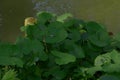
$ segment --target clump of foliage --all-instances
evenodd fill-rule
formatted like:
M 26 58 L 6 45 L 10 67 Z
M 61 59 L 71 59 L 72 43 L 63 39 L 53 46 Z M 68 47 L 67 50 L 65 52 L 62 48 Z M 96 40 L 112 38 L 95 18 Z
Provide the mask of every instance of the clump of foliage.
M 120 47 L 120 39 L 119 35 L 115 36 L 108 33 L 106 29 L 101 25 L 97 23 L 92 21 L 88 22 L 86 22 L 82 20 L 74 18 L 71 14 L 64 14 L 60 16 L 55 16 L 57 15 L 45 12 L 41 12 L 43 13 L 38 13 L 36 17 L 37 18 L 37 22 L 35 24 L 31 25 L 23 26 L 20 30 L 24 31 L 27 36 L 18 38 L 15 43 L 6 43 L 0 42 L 0 79 L 3 80 L 98 80 L 119 80 L 120 78 L 120 51 L 119 53 Z

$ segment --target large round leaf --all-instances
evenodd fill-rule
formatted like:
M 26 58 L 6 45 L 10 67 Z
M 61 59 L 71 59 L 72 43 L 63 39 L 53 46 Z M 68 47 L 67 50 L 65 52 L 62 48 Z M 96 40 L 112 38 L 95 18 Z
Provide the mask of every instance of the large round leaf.
M 120 77 L 113 75 L 104 75 L 100 77 L 100 80 L 120 80 Z
M 71 62 L 75 62 L 76 59 L 75 56 L 72 55 L 67 53 L 63 53 L 58 51 L 52 51 L 52 53 L 55 57 L 55 60 L 56 64 L 61 65 L 67 64 Z
M 43 45 L 42 44 L 42 43 L 37 40 L 33 40 L 25 38 L 20 38 L 16 43 L 16 44 L 20 50 L 21 54 L 22 54 L 22 53 L 27 55 L 28 54 L 31 52 L 38 53 L 43 51 L 44 49 Z
M 104 29 L 101 25 L 95 22 L 91 21 L 87 23 L 85 28 L 86 28 L 88 33 L 90 34 L 94 34 L 99 31 Z
M 67 37 L 67 33 L 62 24 L 63 23 L 55 22 L 53 23 L 51 23 L 46 30 L 46 32 L 45 39 L 47 43 L 57 43 L 63 40 Z
M 95 22 L 88 22 L 86 28 L 89 35 L 89 39 L 91 42 L 92 43 L 97 46 L 102 47 L 106 46 L 110 44 L 110 38 L 106 30 L 104 29 L 106 28 L 104 28 L 100 25 Z
M 46 22 L 51 20 L 54 16 L 53 14 L 46 12 L 41 12 L 37 13 L 37 23 L 41 24 L 45 24 Z

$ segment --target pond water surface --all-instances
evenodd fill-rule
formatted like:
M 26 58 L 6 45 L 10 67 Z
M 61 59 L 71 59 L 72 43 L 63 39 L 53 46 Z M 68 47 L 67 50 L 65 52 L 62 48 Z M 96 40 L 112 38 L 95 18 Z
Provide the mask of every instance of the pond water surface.
M 8 41 L 13 42 L 16 38 L 18 36 L 23 34 L 20 31 L 20 27 L 23 26 L 24 20 L 27 17 L 31 16 L 35 16 L 36 13 L 40 11 L 46 11 L 53 12 L 57 14 L 61 14 L 67 12 L 69 12 L 73 14 L 74 16 L 87 21 L 92 20 L 92 21 L 96 21 L 100 23 L 101 23 L 107 27 L 109 31 L 113 31 L 114 33 L 118 33 L 120 30 L 120 4 L 119 6 L 120 0 L 0 0 L 0 40 L 4 41 Z

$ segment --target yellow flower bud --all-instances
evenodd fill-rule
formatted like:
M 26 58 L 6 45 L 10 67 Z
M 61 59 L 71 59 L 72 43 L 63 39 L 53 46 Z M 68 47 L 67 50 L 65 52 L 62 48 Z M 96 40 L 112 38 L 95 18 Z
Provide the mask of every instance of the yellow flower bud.
M 27 18 L 26 18 L 24 22 L 24 26 L 30 25 L 34 25 L 37 21 L 37 19 L 33 17 L 29 17 Z M 25 33 L 25 38 L 27 35 L 25 31 Z
M 26 18 L 24 22 L 24 26 L 30 25 L 34 25 L 37 21 L 37 19 L 33 17 L 29 17 L 27 18 Z

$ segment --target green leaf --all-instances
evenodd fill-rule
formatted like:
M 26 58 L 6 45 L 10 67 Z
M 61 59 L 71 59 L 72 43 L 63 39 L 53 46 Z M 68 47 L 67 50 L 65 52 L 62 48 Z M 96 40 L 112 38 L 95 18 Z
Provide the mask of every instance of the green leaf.
M 112 50 L 114 51 L 98 56 L 95 60 L 95 66 L 102 66 L 103 70 L 103 71 L 108 72 L 120 72 L 120 59 L 119 61 L 120 57 L 120 55 L 116 50 Z
M 77 58 L 84 58 L 85 56 L 84 50 L 83 50 L 81 46 L 76 45 L 73 40 L 66 39 L 64 42 L 64 49 L 68 51 L 69 53 L 73 55 Z
M 87 43 L 88 48 L 93 51 L 100 52 L 102 52 L 102 48 L 94 45 L 89 41 Z
M 71 51 L 73 50 L 73 45 L 75 45 L 74 41 L 72 40 L 66 39 L 64 42 L 64 46 L 63 46 L 66 50 Z
M 23 32 L 25 32 L 27 28 L 27 26 L 23 26 L 19 29 Z
M 111 58 L 112 58 L 113 62 L 113 63 L 120 64 L 120 53 L 119 53 L 115 50 L 113 50 L 113 51 L 109 53 Z
M 84 58 L 85 56 L 84 49 L 83 51 L 82 47 L 76 45 L 74 46 L 73 44 L 73 47 L 72 54 L 76 56 L 76 58 Z
M 68 35 L 68 38 L 76 42 L 77 41 L 81 39 L 81 36 L 79 30 L 73 29 L 73 31 L 72 29 Z
M 107 63 L 110 64 L 120 64 L 119 58 L 120 60 L 120 54 L 115 50 L 114 50 L 110 52 L 102 55 L 97 56 L 97 58 L 95 60 L 95 64 L 96 66 L 100 66 Z
M 73 76 L 76 77 L 80 78 L 80 76 L 86 75 L 86 70 L 88 70 L 84 67 L 82 67 L 78 66 L 78 67 L 74 69 L 74 73 Z
M 61 22 L 65 22 L 63 21 L 70 17 L 73 17 L 72 14 L 68 13 L 66 13 L 57 17 L 57 21 Z
M 65 29 L 66 28 L 73 27 L 73 26 L 75 22 L 75 20 L 74 19 L 70 19 L 70 20 L 64 22 Z
M 104 75 L 100 77 L 100 80 L 120 80 L 120 77 L 118 77 L 114 75 Z
M 55 15 L 52 14 L 47 12 L 40 12 L 38 13 L 37 14 L 37 23 L 42 24 L 44 24 L 52 19 Z
M 61 65 L 67 64 L 73 62 L 77 61 L 76 60 L 76 58 L 72 55 L 67 53 L 63 53 L 58 51 L 52 51 L 51 53 L 55 56 L 55 60 L 56 64 Z
M 106 54 L 111 57 L 111 62 L 110 63 L 112 64 L 106 65 L 103 66 L 103 70 L 106 72 L 120 72 L 120 59 L 119 61 L 120 57 L 120 54 L 115 50 L 114 50 L 111 52 Z
M 52 22 L 46 30 L 46 32 L 45 39 L 46 43 L 57 43 L 62 41 L 67 37 L 67 33 L 65 29 L 63 28 L 62 23 L 56 22 L 53 23 Z
M 47 76 L 53 75 L 51 76 L 53 76 L 55 80 L 60 80 L 64 79 L 66 75 L 65 71 L 61 70 L 59 66 L 52 66 L 54 67 L 50 67 L 50 68 L 47 72 L 46 71 L 44 75 Z
M 120 73 L 120 64 L 108 64 L 110 65 L 105 65 L 102 67 L 104 72 L 108 72 L 111 73 L 116 72 Z
M 99 24 L 95 22 L 91 21 L 87 23 L 86 22 L 86 27 L 84 28 L 86 28 L 88 33 L 91 34 L 96 34 L 96 32 L 98 32 L 102 30 L 104 30 L 104 28 Z
M 32 45 L 31 49 L 32 47 L 33 52 L 37 53 L 38 52 L 42 52 L 44 49 L 43 45 L 42 44 L 42 43 L 37 40 L 32 40 L 31 43 L 31 47 Z
M 103 70 L 102 69 L 102 67 L 100 66 L 94 66 L 96 67 L 87 68 L 87 71 L 86 72 L 91 75 L 93 76 L 95 73 L 95 72 Z
M 120 33 L 117 34 L 113 37 L 115 40 L 120 41 Z
M 96 57 L 94 65 L 97 66 L 101 66 L 106 64 L 110 64 L 111 62 L 111 57 L 107 54 L 103 55 L 100 55 Z
M 20 50 L 20 54 L 26 54 L 26 55 L 30 53 L 32 48 L 31 47 L 31 43 L 29 42 L 26 41 L 28 40 L 24 41 L 21 41 L 18 43 L 17 44 Z
M 41 61 L 45 61 L 49 58 L 48 57 L 47 53 L 44 52 L 40 52 L 39 54 L 39 58 Z
M 21 53 L 22 55 L 22 53 L 27 55 L 28 54 L 33 51 L 35 53 L 42 52 L 44 48 L 42 44 L 42 43 L 37 40 L 33 40 L 25 38 L 20 38 L 16 43 L 16 44 L 19 48 Z
M 0 46 L 0 56 L 13 56 L 14 54 L 15 52 L 16 54 L 17 47 L 16 46 L 9 43 L 1 43 Z
M 16 55 L 18 52 L 18 47 L 15 45 L 7 43 L 1 43 L 0 46 L 0 65 L 4 65 L 2 66 L 9 65 L 15 65 L 21 67 L 23 66 L 23 61 L 18 57 L 16 57 Z
M 73 19 L 70 19 L 64 22 L 64 27 L 68 30 L 72 31 L 73 29 L 77 29 L 78 31 L 83 28 L 85 28 L 83 27 L 87 24 L 82 20 L 78 20 L 80 19 L 71 18 Z
M 99 47 L 103 47 L 109 45 L 110 43 L 110 38 L 106 32 L 102 31 L 103 32 L 97 32 L 94 34 L 89 36 L 89 38 L 90 42 Z
M 48 55 L 44 52 L 44 48 L 42 43 L 41 42 L 37 40 L 33 40 L 25 38 L 21 38 L 21 40 L 20 38 L 18 42 L 16 42 L 16 44 L 19 48 L 19 54 L 18 55 L 22 54 L 23 57 L 25 62 L 29 64 L 27 65 L 32 65 L 33 64 L 37 61 L 39 60 L 42 61 L 46 61 L 48 59 Z M 26 58 L 26 55 L 29 55 L 29 58 L 27 58 L 28 56 Z
M 91 42 L 92 43 L 97 46 L 102 47 L 106 46 L 110 44 L 110 38 L 107 31 L 106 32 L 105 28 L 102 28 L 101 25 L 97 24 L 99 23 L 93 22 L 88 22 L 86 28 L 89 35 L 89 39 Z
M 23 67 L 23 62 L 20 58 L 14 57 L 12 57 L 0 56 L 0 65 L 6 66 L 7 65 L 15 65 L 19 67 Z
M 38 36 L 41 37 L 39 36 L 41 31 L 40 30 L 37 26 L 33 25 L 28 25 L 26 31 L 27 36 L 25 36 L 31 39 L 36 38 L 37 40 Z
M 55 78 L 55 80 L 63 80 L 65 78 L 66 74 L 63 70 L 59 71 L 61 70 L 58 70 L 56 71 L 52 74 Z
M 26 37 L 30 39 L 36 39 L 40 41 L 43 41 L 43 35 L 44 37 L 46 33 L 46 29 L 47 27 L 45 25 L 41 24 L 37 25 L 29 25 L 26 30 L 27 37 L 26 35 Z
M 1 80 L 21 80 L 16 77 L 17 75 L 16 71 L 12 70 L 10 70 L 6 72 Z

